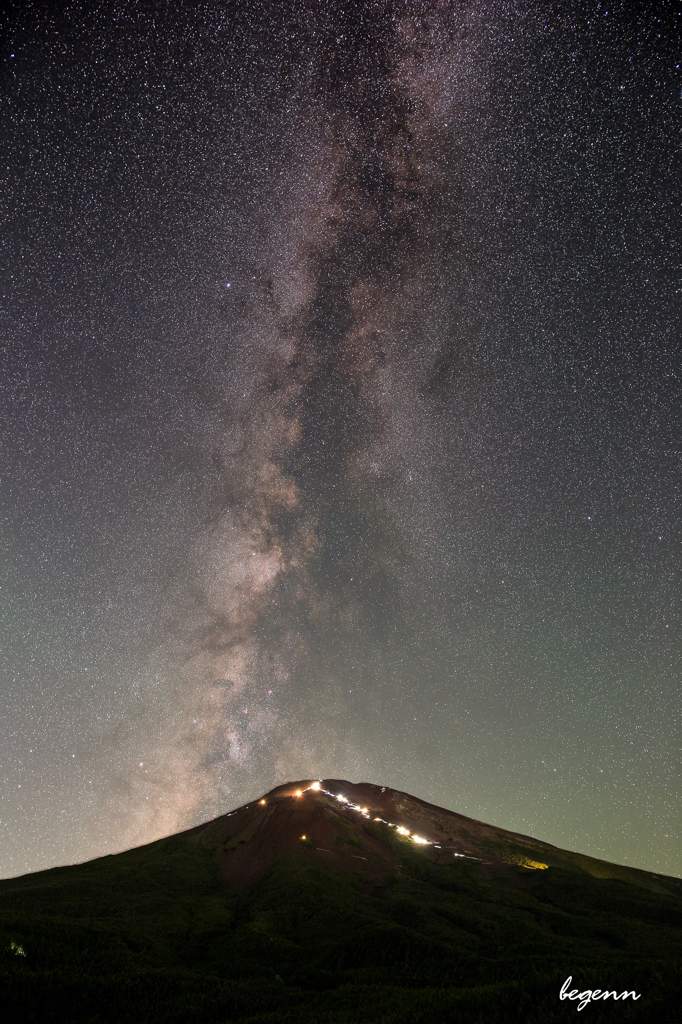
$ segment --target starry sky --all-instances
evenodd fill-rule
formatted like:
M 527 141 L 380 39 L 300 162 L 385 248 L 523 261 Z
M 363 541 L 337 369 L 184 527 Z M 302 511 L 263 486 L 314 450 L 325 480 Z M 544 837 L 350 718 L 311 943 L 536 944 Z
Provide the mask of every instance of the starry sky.
M 1 41 L 0 148 L 0 552 L 0 874 L 5 877 L 122 850 L 209 819 L 291 778 L 334 777 L 391 786 L 484 821 L 612 861 L 680 876 L 680 653 L 682 377 L 682 7 L 675 3 L 359 1 L 21 3 L 9 11 Z

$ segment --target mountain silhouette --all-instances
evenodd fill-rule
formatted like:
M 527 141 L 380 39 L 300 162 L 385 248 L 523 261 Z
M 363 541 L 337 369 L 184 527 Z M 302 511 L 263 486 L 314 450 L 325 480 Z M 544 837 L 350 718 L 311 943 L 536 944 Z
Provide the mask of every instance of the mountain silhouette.
M 56 868 L 0 882 L 0 987 L 9 1018 L 29 1022 L 161 1022 L 379 1024 L 394 1022 L 519 1022 L 537 1024 L 570 1019 L 580 1005 L 592 1020 L 654 1021 L 669 1024 L 680 1019 L 682 932 L 682 880 L 595 859 L 468 818 L 389 787 L 329 779 L 290 782 L 216 819 L 145 846 L 78 865 Z
M 511 877 L 504 867 L 521 866 L 535 871 L 555 867 L 584 872 L 596 878 L 620 879 L 655 891 L 682 894 L 682 881 L 562 850 L 537 840 L 471 819 L 388 787 L 330 779 L 298 781 L 282 785 L 257 800 L 194 829 L 187 834 L 202 834 L 216 844 L 216 860 L 228 881 L 248 886 L 262 877 L 282 852 L 295 852 L 305 860 L 343 871 L 351 871 L 369 880 L 386 882 L 400 868 L 401 860 L 393 839 L 403 838 L 405 847 L 417 846 L 433 866 L 451 863 L 455 857 L 474 860 L 490 869 L 482 874 L 501 873 Z

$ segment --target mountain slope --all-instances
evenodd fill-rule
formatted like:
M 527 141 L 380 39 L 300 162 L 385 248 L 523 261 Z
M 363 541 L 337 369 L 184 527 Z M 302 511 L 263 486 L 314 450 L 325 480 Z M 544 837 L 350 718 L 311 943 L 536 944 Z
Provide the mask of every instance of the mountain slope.
M 290 783 L 210 823 L 122 854 L 0 882 L 0 979 L 4 1004 L 22 1021 L 126 1022 L 161 1021 L 269 1022 L 520 1021 L 529 1024 L 570 1019 L 578 1003 L 559 999 L 560 988 L 569 974 L 578 988 L 637 992 L 641 999 L 589 1003 L 591 1020 L 676 1021 L 682 993 L 682 882 L 597 861 L 472 820 L 394 790 L 338 780 Z
M 272 865 L 276 853 L 295 850 L 309 861 L 379 879 L 390 877 L 400 863 L 389 831 L 401 829 L 414 836 L 433 865 L 449 864 L 454 857 L 476 859 L 498 873 L 507 864 L 542 870 L 551 866 L 582 871 L 596 878 L 618 879 L 659 892 L 675 892 L 682 897 L 682 882 L 560 849 L 537 840 L 476 821 L 396 790 L 367 783 L 354 784 L 341 780 L 305 781 L 284 784 L 260 799 L 193 830 L 213 839 L 219 848 L 218 861 L 225 876 L 235 884 L 252 884 Z

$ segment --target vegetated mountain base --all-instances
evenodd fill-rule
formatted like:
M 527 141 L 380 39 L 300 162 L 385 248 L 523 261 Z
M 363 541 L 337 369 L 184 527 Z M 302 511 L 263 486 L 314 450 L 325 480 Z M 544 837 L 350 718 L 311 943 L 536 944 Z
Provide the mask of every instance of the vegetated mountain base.
M 148 1022 L 238 1022 L 242 1024 L 337 1024 L 518 1022 L 544 1024 L 573 1018 L 579 1003 L 558 999 L 562 983 L 572 975 L 572 988 L 636 992 L 642 998 L 591 1002 L 583 1011 L 592 1020 L 679 1022 L 682 991 L 682 882 L 597 861 L 480 823 L 389 789 L 328 779 L 313 790 L 310 781 L 283 786 L 255 802 L 193 830 L 121 854 L 0 882 L 0 988 L 8 1019 L 16 1021 L 137 1024 Z

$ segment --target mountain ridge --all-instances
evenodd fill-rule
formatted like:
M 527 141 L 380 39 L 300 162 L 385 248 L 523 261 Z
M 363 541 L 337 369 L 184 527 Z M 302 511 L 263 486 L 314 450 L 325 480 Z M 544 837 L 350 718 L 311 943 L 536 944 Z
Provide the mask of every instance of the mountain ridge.
M 682 880 L 563 849 L 533 837 L 518 833 L 471 818 L 386 786 L 335 779 L 306 779 L 280 785 L 256 800 L 188 830 L 188 834 L 206 834 L 224 845 L 218 860 L 225 877 L 237 883 L 248 884 L 260 878 L 272 864 L 278 852 L 296 849 L 305 857 L 319 852 L 328 855 L 324 860 L 339 870 L 353 870 L 366 874 L 384 875 L 399 864 L 396 856 L 380 855 L 377 849 L 378 830 L 370 827 L 379 823 L 417 835 L 429 849 L 434 864 L 442 864 L 456 856 L 480 860 L 483 865 L 500 869 L 505 865 L 517 865 L 534 871 L 557 867 L 585 872 L 595 878 L 618 879 L 659 891 L 676 891 L 682 894 Z M 319 812 L 321 806 L 354 828 L 355 837 L 366 852 L 367 870 L 360 864 L 349 864 L 350 859 L 360 860 L 364 855 L 352 854 L 343 859 L 338 850 L 330 850 L 330 829 Z M 272 822 L 272 808 L 291 801 L 299 804 L 279 827 Z M 366 822 L 359 820 L 358 814 L 364 806 L 368 811 Z M 270 846 L 270 855 L 264 855 L 263 846 Z

